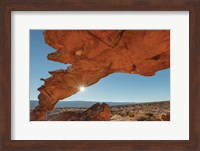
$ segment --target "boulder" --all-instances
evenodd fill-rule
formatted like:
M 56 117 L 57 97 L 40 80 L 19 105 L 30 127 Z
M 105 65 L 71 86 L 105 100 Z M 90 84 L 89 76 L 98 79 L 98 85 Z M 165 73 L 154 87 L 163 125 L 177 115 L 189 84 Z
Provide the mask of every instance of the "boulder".
M 85 111 L 81 112 L 76 112 L 70 111 L 62 113 L 56 117 L 51 120 L 53 121 L 110 121 L 110 109 L 109 105 L 108 105 L 104 103 L 100 104 L 101 103 L 96 103 Z

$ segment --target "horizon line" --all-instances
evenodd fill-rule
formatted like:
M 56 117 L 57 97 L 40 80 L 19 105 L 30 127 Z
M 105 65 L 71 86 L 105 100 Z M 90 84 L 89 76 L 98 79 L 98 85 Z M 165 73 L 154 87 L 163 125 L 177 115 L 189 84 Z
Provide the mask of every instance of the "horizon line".
M 105 101 L 106 104 L 106 102 L 117 103 L 144 103 L 149 102 L 147 103 L 156 102 L 161 102 L 170 101 L 170 99 L 165 99 L 167 100 L 152 101 L 145 101 L 141 102 L 127 101 L 121 102 L 115 101 L 117 102 L 109 101 Z M 103 102 L 95 101 L 91 101 L 77 100 L 73 100 L 63 101 L 61 100 L 56 103 L 63 102 L 73 102 L 77 101 L 84 102 L 90 102 L 101 103 L 105 103 Z M 31 100 L 29 101 L 34 101 L 38 102 L 40 100 Z

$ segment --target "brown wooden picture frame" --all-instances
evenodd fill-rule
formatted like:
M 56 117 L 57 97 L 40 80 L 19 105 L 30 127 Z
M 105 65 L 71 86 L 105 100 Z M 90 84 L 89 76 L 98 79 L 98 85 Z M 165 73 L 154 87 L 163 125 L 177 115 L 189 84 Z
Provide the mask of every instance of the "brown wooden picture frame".
M 151 151 L 160 150 L 167 151 L 172 150 L 195 151 L 200 150 L 200 0 L 169 0 L 165 1 L 159 0 L 129 0 L 125 1 L 121 0 L 108 0 L 103 2 L 100 0 L 1 0 L 0 5 L 0 34 L 1 38 L 0 43 L 0 83 L 1 81 L 0 90 L 0 132 L 1 136 L 0 149 L 2 151 L 25 151 L 25 150 L 29 151 L 33 150 L 40 151 L 77 150 L 86 150 L 84 151 L 93 150 L 114 150 L 147 150 Z M 22 140 L 24 141 L 11 140 L 11 62 L 11 11 L 189 11 L 189 140 L 122 140 L 112 140 L 108 141 L 104 140 L 99 141 L 95 140 L 80 140 L 76 141 L 72 140 L 40 141 Z M 180 58 L 181 56 L 181 49 L 180 51 Z

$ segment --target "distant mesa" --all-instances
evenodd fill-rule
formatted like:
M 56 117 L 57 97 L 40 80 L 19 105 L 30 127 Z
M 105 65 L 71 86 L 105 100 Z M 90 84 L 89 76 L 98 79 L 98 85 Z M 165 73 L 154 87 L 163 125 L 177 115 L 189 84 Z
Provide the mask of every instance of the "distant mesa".
M 50 72 L 51 77 L 43 79 L 44 83 L 39 89 L 40 93 L 38 97 L 39 103 L 31 114 L 31 120 L 40 120 L 44 119 L 49 111 L 53 109 L 57 102 L 66 98 L 78 92 L 81 85 L 82 86 L 87 87 L 98 82 L 102 78 L 116 72 L 121 72 L 131 74 L 137 74 L 145 76 L 151 76 L 160 70 L 170 68 L 170 30 L 46 30 L 44 33 L 45 42 L 56 50 L 55 52 L 48 54 L 48 59 L 54 61 L 72 65 L 69 68 Z
M 72 101 L 59 101 L 55 106 L 55 108 L 82 108 L 80 107 L 88 108 L 97 103 L 98 103 L 100 102 L 90 101 L 81 101 L 76 100 Z M 117 106 L 122 105 L 135 104 L 135 102 L 107 102 L 106 100 L 106 104 L 108 104 L 110 106 Z M 38 100 L 31 100 L 30 103 L 30 109 L 33 110 L 38 104 Z

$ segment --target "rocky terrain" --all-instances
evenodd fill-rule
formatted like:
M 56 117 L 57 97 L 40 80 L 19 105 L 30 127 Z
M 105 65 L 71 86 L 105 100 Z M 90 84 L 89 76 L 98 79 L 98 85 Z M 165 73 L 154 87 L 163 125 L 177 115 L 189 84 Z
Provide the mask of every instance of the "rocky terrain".
M 148 103 L 138 104 L 119 106 L 115 106 L 111 107 L 111 120 L 122 121 L 169 121 L 170 119 L 170 102 L 168 101 L 164 102 L 158 102 Z
M 50 46 L 56 50 L 48 55 L 48 59 L 54 61 L 70 65 L 65 69 L 60 69 L 53 71 L 49 71 L 50 77 L 46 79 L 41 77 L 41 80 L 45 83 L 37 89 L 41 92 L 38 96 L 39 103 L 31 113 L 31 120 L 42 120 L 46 118 L 47 113 L 53 109 L 58 101 L 66 98 L 78 92 L 81 86 L 87 87 L 96 83 L 101 79 L 113 73 L 118 72 L 133 74 L 137 74 L 145 76 L 153 76 L 159 70 L 170 68 L 170 30 L 46 30 L 44 33 L 45 42 Z
M 165 101 L 161 102 L 154 102 L 150 103 L 134 104 L 125 105 L 113 106 L 109 107 L 107 104 L 103 103 L 102 104 L 98 103 L 89 108 L 56 108 L 49 112 L 45 120 L 50 121 L 170 121 L 170 101 Z

